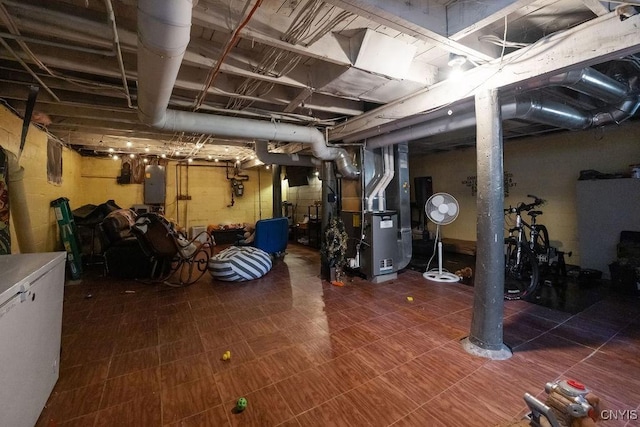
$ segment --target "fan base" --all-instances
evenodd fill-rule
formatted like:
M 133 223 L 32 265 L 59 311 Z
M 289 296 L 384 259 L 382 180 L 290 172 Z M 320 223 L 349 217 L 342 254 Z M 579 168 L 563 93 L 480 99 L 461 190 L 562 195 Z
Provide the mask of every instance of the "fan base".
M 426 271 L 428 272 L 423 273 L 423 277 L 428 280 L 434 281 L 441 282 L 455 283 L 460 281 L 460 277 L 452 273 L 446 272 L 430 271 Z

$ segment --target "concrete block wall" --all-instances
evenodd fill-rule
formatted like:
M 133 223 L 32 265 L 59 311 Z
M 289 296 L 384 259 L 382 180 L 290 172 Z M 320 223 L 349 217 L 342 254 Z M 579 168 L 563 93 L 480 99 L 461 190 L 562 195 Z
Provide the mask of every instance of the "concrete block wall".
M 594 169 L 606 174 L 626 173 L 630 171 L 629 165 L 640 163 L 640 146 L 637 136 L 640 132 L 640 123 L 626 122 L 618 126 L 574 132 L 561 132 L 506 142 L 504 148 L 504 171 L 510 175 L 512 185 L 509 189 L 509 196 L 505 198 L 505 207 L 527 200 L 527 194 L 534 194 L 548 202 L 540 208 L 544 213 L 538 220 L 547 226 L 552 244 L 566 252 L 572 251 L 573 255 L 566 263 L 580 265 L 579 240 L 577 218 L 576 185 L 581 170 Z M 461 150 L 432 155 L 410 156 L 410 168 L 411 184 L 415 176 L 432 176 L 434 192 L 448 192 L 455 196 L 460 204 L 460 213 L 455 222 L 441 228 L 444 237 L 476 241 L 476 198 L 473 194 L 470 182 L 476 174 L 476 152 L 474 147 Z M 435 225 L 429 224 L 430 230 L 435 231 Z
M 42 252 L 61 250 L 55 214 L 50 206 L 50 202 L 61 197 L 69 198 L 72 209 L 84 203 L 86 193 L 82 191 L 80 183 L 81 156 L 70 149 L 63 148 L 63 170 L 62 185 L 54 184 L 47 182 L 47 134 L 31 124 L 28 133 L 23 152 L 20 159 L 20 164 L 24 169 L 24 183 L 34 243 L 37 251 Z M 0 107 L 0 144 L 4 149 L 18 155 L 20 142 L 22 131 L 22 119 L 4 107 Z M 20 252 L 12 220 L 11 228 L 12 254 Z
M 294 223 L 302 223 L 304 220 L 304 216 L 308 214 L 309 210 L 309 206 L 311 206 L 311 215 L 315 215 L 315 208 L 314 208 L 316 201 L 321 201 L 322 197 L 322 182 L 315 176 L 309 180 L 309 185 L 292 187 L 289 187 L 287 179 L 282 181 L 282 200 L 292 203 L 295 208 L 295 214 Z M 318 207 L 318 216 L 321 216 L 322 207 Z

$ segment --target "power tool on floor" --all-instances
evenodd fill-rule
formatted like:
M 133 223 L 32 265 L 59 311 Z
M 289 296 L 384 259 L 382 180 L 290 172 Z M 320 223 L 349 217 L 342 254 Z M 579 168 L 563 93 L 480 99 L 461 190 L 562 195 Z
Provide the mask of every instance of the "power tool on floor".
M 562 380 L 545 384 L 545 390 L 548 394 L 546 401 L 544 403 L 529 393 L 525 393 L 524 399 L 531 411 L 529 417 L 531 422 L 530 425 L 534 427 L 569 427 L 573 419 L 589 416 L 593 416 L 594 409 L 585 397 L 589 391 L 582 383 L 574 380 Z M 541 423 L 541 419 L 545 419 L 547 423 Z

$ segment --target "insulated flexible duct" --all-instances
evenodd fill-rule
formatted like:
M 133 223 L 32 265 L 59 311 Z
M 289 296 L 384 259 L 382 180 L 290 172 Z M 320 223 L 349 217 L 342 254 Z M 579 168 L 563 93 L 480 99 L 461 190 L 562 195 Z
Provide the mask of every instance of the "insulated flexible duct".
M 314 156 L 322 160 L 334 160 L 343 178 L 358 179 L 359 172 L 349 159 L 348 153 L 342 148 L 328 147 L 322 132 L 315 128 L 289 124 L 171 110 L 167 110 L 172 91 L 189 41 L 192 10 L 192 0 L 139 0 L 138 5 L 138 108 L 141 121 L 159 129 L 181 132 L 190 132 L 210 134 L 222 137 L 283 141 L 310 144 Z

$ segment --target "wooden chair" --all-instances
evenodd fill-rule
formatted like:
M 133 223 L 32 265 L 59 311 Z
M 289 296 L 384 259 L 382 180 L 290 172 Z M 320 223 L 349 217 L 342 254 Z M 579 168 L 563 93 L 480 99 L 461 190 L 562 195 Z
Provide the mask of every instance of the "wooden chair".
M 186 286 L 194 283 L 202 277 L 207 270 L 209 260 L 212 254 L 215 243 L 209 234 L 205 231 L 189 240 L 175 230 L 171 223 L 159 214 L 153 213 L 146 213 L 139 216 L 132 229 L 143 250 L 153 261 L 151 276 L 152 281 L 159 282 L 174 286 Z

